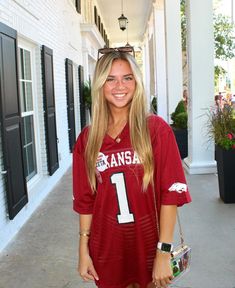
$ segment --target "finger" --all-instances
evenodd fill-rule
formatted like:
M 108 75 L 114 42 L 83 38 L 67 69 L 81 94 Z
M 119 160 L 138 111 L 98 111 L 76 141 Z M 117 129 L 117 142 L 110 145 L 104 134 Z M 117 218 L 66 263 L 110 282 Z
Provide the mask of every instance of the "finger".
M 166 281 L 167 284 L 171 284 L 173 279 L 173 277 L 171 276 L 167 278 Z
M 173 278 L 173 276 L 168 276 L 170 277 L 165 277 L 164 281 L 165 281 L 166 284 L 170 284 L 173 282 L 171 281 Z
M 82 278 L 83 282 L 89 282 L 94 281 L 86 277 L 84 277 Z
M 156 287 L 161 287 L 160 281 L 155 280 L 154 283 Z
M 90 274 L 88 273 L 84 273 L 86 274 L 82 274 L 81 276 L 84 281 L 94 281 L 94 277 Z
M 162 279 L 157 282 L 157 287 L 164 287 L 165 288 L 164 284 L 165 286 L 165 281 L 163 281 Z
M 89 268 L 89 274 L 93 275 L 93 276 L 98 282 L 99 278 L 98 275 L 93 265 L 92 264 Z
M 78 271 L 80 272 L 80 274 L 81 278 L 85 281 L 93 280 L 94 282 L 94 278 L 89 272 L 89 268 L 87 269 Z
M 165 279 L 161 279 L 163 280 L 160 280 L 160 287 L 167 288 L 167 281 L 166 283 Z

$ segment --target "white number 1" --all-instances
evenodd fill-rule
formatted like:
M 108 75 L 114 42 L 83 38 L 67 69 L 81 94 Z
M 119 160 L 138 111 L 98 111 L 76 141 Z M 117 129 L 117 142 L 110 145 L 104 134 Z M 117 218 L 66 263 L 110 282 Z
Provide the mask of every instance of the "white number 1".
M 116 189 L 118 202 L 119 206 L 120 214 L 117 215 L 118 223 L 122 224 L 123 223 L 127 223 L 134 222 L 134 217 L 132 213 L 130 213 L 127 196 L 125 182 L 124 173 L 116 173 L 111 176 L 111 183 L 116 185 Z

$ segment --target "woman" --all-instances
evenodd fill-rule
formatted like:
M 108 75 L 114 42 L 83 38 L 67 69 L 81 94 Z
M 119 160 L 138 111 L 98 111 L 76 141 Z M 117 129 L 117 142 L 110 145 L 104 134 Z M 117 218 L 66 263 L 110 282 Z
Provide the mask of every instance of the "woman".
M 91 125 L 83 130 L 79 136 L 73 152 L 74 210 L 80 214 L 79 272 L 84 281 L 94 280 L 97 286 L 101 288 L 135 288 L 166 287 L 173 280 L 170 260 L 177 207 L 191 201 L 187 188 L 179 154 L 171 128 L 159 117 L 147 114 L 144 91 L 140 70 L 133 56 L 117 49 L 111 49 L 108 53 L 103 55 L 97 62 L 92 88 L 92 118 Z M 158 236 L 157 224 L 161 230 Z

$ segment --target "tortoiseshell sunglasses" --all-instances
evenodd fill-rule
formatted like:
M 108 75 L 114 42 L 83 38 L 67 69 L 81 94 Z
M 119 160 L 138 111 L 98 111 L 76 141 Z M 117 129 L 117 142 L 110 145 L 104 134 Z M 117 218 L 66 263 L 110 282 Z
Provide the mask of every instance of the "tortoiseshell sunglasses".
M 132 54 L 135 58 L 135 54 L 134 47 L 129 45 L 125 45 L 127 46 L 119 47 L 111 48 L 107 47 L 101 48 L 98 50 L 98 55 L 97 59 L 98 61 L 101 56 L 102 55 L 107 54 L 112 52 L 115 51 L 126 53 L 132 53 Z

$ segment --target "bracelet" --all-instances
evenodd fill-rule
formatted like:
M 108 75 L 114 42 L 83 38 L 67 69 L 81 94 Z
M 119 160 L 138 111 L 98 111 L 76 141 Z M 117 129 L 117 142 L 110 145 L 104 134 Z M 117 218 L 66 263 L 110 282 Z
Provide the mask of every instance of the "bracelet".
M 90 232 L 87 232 L 83 231 L 85 232 L 82 231 L 80 232 L 79 233 L 80 236 L 89 237 L 90 236 Z

